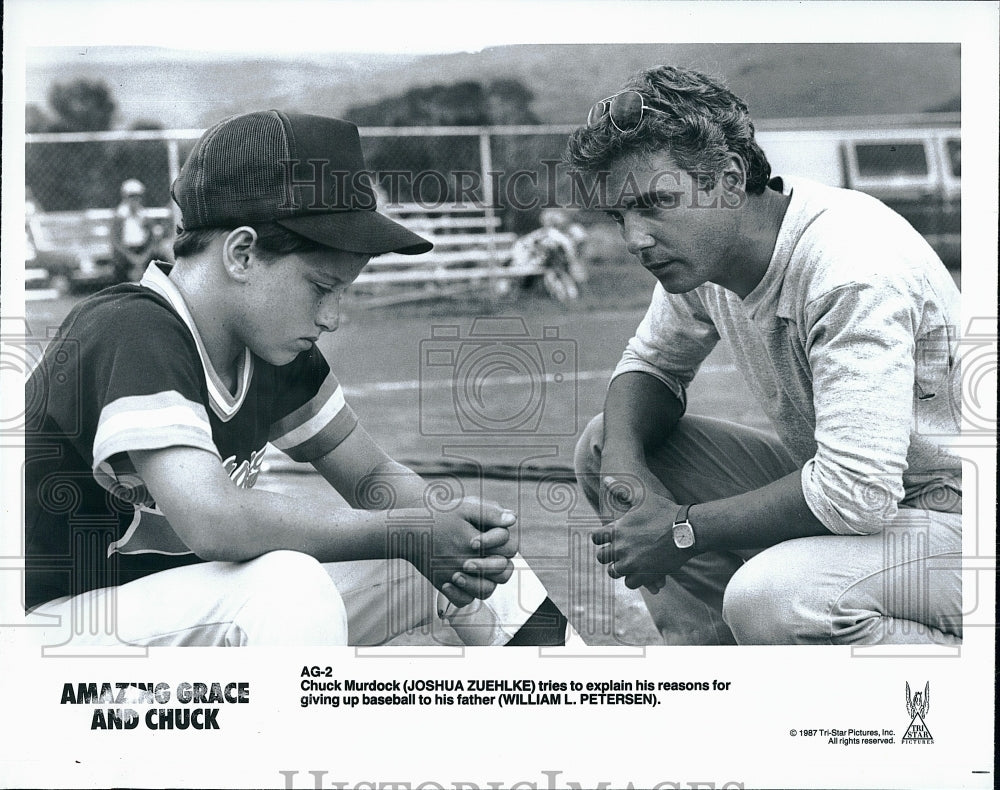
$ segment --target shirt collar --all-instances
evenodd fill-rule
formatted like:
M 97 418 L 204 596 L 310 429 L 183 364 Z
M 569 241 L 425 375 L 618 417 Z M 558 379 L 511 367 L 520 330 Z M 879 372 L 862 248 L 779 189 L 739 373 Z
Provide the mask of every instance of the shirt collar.
M 245 349 L 237 364 L 236 378 L 237 382 L 236 393 L 231 393 L 213 366 L 194 320 L 182 295 L 168 275 L 172 266 L 154 260 L 147 268 L 139 284 L 165 299 L 184 322 L 192 335 L 205 373 L 210 407 L 221 420 L 225 422 L 233 418 L 241 407 L 245 399 L 253 373 L 253 358 L 249 349 Z
M 752 318 L 761 306 L 772 302 L 780 291 L 796 240 L 794 236 L 794 217 L 799 207 L 797 197 L 792 185 L 787 178 L 772 179 L 771 184 L 777 186 L 776 181 L 780 184 L 780 193 L 791 199 L 782 219 L 772 255 L 764 275 L 753 291 L 744 298 L 743 307 Z

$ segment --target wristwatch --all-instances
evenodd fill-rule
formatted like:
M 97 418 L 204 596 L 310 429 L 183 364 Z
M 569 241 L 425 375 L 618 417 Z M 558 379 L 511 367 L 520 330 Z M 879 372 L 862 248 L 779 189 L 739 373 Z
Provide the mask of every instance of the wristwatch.
M 673 539 L 677 548 L 686 549 L 693 547 L 695 543 L 695 536 L 692 525 L 688 519 L 688 511 L 692 505 L 683 505 L 679 511 L 673 523 L 672 530 Z

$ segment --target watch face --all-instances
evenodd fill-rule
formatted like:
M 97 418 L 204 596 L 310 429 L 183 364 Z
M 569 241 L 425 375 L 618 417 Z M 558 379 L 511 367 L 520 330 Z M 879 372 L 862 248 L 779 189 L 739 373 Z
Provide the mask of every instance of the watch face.
M 691 524 L 686 521 L 673 525 L 673 537 L 675 544 L 678 548 L 684 549 L 692 547 L 695 542 L 695 538 Z

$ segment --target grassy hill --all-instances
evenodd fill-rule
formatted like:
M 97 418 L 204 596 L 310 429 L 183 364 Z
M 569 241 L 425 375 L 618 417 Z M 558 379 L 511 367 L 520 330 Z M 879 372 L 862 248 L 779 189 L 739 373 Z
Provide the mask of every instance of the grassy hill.
M 488 48 L 480 52 L 419 56 L 377 53 L 362 55 L 305 53 L 295 58 L 196 53 L 150 48 L 101 47 L 78 50 L 68 48 L 36 50 L 29 54 L 26 85 L 28 101 L 43 104 L 50 84 L 78 77 L 104 80 L 112 89 L 119 107 L 119 125 L 125 127 L 138 120 L 155 120 L 168 127 L 201 127 L 227 114 L 268 106 L 335 115 L 353 106 L 402 93 L 411 87 L 464 80 L 520 79 L 536 94 L 532 109 L 543 122 L 572 123 L 582 119 L 593 100 L 614 91 L 631 73 L 657 63 L 676 63 L 695 67 L 724 77 L 734 91 L 746 98 L 756 118 L 907 113 L 958 107 L 960 54 L 958 44 L 596 44 L 592 45 L 531 45 Z
M 428 58 L 406 69 L 414 85 L 445 81 L 448 75 L 472 74 L 481 79 L 519 77 L 536 93 L 535 113 L 546 122 L 563 123 L 581 120 L 595 99 L 613 92 L 631 74 L 657 63 L 671 63 L 693 67 L 724 77 L 732 89 L 747 100 L 756 118 L 774 118 L 803 116 L 888 114 L 929 111 L 959 96 L 959 50 L 957 45 L 783 44 L 676 44 L 527 46 L 492 48 L 473 54 L 462 53 Z
M 66 48 L 39 49 L 29 53 L 26 71 L 26 99 L 44 106 L 47 91 L 54 82 L 82 78 L 102 80 L 109 85 L 118 104 L 118 126 L 126 127 L 139 120 L 156 121 L 169 128 L 202 128 L 226 115 L 267 106 L 321 112 L 324 103 L 309 100 L 318 86 L 361 86 L 382 69 L 395 69 L 413 60 L 412 56 L 384 55 L 305 55 L 295 59 L 225 55 L 158 48 L 98 47 L 81 50 Z

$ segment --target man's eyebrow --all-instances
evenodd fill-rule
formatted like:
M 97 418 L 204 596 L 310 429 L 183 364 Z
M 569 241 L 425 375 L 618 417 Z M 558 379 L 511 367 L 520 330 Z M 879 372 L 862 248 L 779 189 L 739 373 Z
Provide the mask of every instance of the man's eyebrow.
M 624 208 L 630 208 L 638 206 L 648 207 L 657 204 L 664 198 L 670 198 L 683 191 L 678 188 L 659 187 L 659 188 L 635 194 L 632 193 L 625 195 L 620 199 L 617 207 Z

